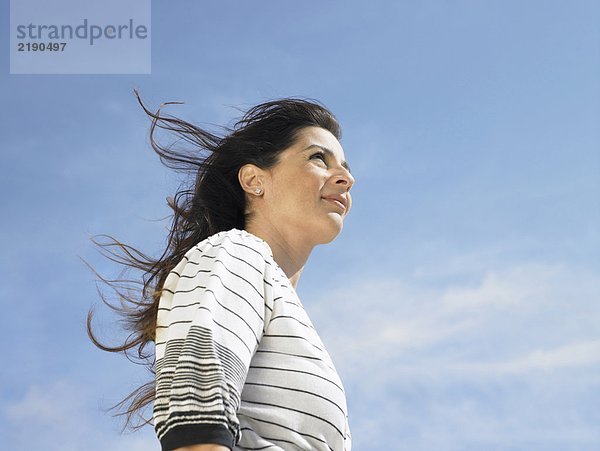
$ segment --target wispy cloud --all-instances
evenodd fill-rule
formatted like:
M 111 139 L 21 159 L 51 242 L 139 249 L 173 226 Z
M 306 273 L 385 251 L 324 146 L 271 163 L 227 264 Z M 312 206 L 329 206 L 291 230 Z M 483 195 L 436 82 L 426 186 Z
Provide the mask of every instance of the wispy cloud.
M 422 270 L 417 278 L 411 275 L 389 279 L 372 277 L 333 293 L 326 293 L 309 306 L 309 310 L 343 377 L 348 390 L 350 403 L 359 413 L 375 409 L 374 417 L 363 415 L 353 420 L 358 449 L 370 449 L 368 444 L 380 443 L 378 436 L 393 428 L 403 434 L 404 445 L 397 448 L 403 450 L 459 449 L 447 444 L 454 442 L 492 449 L 568 449 L 571 444 L 585 450 L 600 444 L 600 437 L 589 414 L 590 403 L 600 401 L 597 389 L 600 379 L 599 277 L 593 271 L 561 265 L 533 262 L 487 271 L 477 278 L 462 276 L 463 282 L 439 284 Z
M 147 427 L 142 431 L 132 434 L 119 435 L 117 422 L 110 417 L 97 406 L 96 395 L 92 389 L 78 383 L 64 379 L 30 386 L 21 397 L 1 407 L 3 419 L 3 439 L 12 444 L 12 449 L 42 449 L 50 451 L 105 451 L 109 449 L 119 451 L 150 451 L 159 449 L 158 442 L 154 436 L 151 427 Z

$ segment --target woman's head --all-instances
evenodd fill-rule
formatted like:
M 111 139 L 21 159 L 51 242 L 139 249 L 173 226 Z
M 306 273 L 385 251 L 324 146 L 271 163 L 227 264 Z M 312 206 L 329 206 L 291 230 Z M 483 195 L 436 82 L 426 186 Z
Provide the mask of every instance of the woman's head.
M 260 230 L 277 230 L 279 234 L 300 240 L 310 246 L 330 242 L 339 234 L 343 225 L 343 220 L 351 208 L 352 201 L 349 191 L 354 182 L 342 148 L 336 136 L 329 131 L 318 126 L 308 126 L 297 130 L 293 143 L 278 154 L 278 161 L 274 166 L 264 169 L 251 164 L 244 165 L 239 172 L 240 185 L 247 194 L 251 226 Z
M 208 235 L 232 228 L 246 228 L 250 221 L 274 221 L 282 218 L 282 214 L 294 207 L 292 203 L 307 187 L 303 185 L 304 179 L 285 179 L 294 175 L 285 169 L 291 169 L 289 156 L 292 149 L 297 150 L 298 144 L 306 143 L 326 145 L 335 152 L 334 158 L 343 159 L 343 151 L 339 143 L 342 129 L 332 113 L 316 102 L 295 98 L 286 98 L 260 104 L 250 109 L 212 150 L 213 153 L 199 169 L 194 194 L 196 211 L 191 214 L 197 217 L 202 213 L 212 219 Z M 296 171 L 295 176 L 309 176 L 310 172 Z M 341 191 L 337 186 L 325 190 L 332 192 Z M 257 195 L 255 189 L 260 187 L 261 193 Z M 352 178 L 347 174 L 339 174 L 347 178 Z M 290 195 L 294 190 L 298 196 Z M 351 185 L 352 181 L 348 180 L 346 184 Z
M 189 249 L 211 235 L 231 228 L 246 229 L 248 224 L 285 224 L 290 233 L 300 233 L 314 244 L 330 242 L 339 232 L 344 218 L 351 206 L 349 191 L 354 181 L 349 169 L 340 143 L 341 129 L 333 114 L 317 102 L 296 98 L 285 98 L 260 104 L 248 110 L 232 129 L 226 128 L 223 136 L 217 136 L 195 125 L 172 116 L 148 110 L 135 90 L 138 101 L 151 120 L 150 143 L 166 166 L 191 176 L 186 185 L 167 200 L 174 213 L 165 251 L 160 258 L 154 259 L 107 235 L 112 242 L 105 243 L 93 242 L 116 258 L 108 258 L 131 269 L 142 270 L 142 280 L 107 280 L 94 271 L 101 280 L 117 292 L 120 306 L 111 304 L 100 294 L 103 301 L 124 317 L 125 328 L 130 332 L 123 345 L 108 346 L 98 341 L 91 330 L 93 310 L 88 313 L 88 334 L 96 346 L 108 352 L 124 352 L 130 360 L 136 359 L 154 370 L 154 354 L 147 351 L 147 345 L 154 340 L 157 310 L 162 288 L 168 275 Z M 156 390 L 152 380 L 131 394 L 115 407 L 126 406 L 127 425 L 131 425 L 133 416 L 152 402 Z M 172 146 L 161 146 L 154 138 L 156 127 L 173 132 L 190 147 L 176 150 Z M 336 198 L 347 205 L 345 209 L 330 198 Z M 119 291 L 119 284 L 124 284 L 125 292 Z M 129 354 L 133 348 L 138 356 Z

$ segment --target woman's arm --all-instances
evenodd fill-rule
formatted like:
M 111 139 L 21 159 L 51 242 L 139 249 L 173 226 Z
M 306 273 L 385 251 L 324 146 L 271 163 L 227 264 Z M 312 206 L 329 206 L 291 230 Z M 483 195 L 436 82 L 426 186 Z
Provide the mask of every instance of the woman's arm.
M 229 451 L 231 450 L 227 447 L 221 445 L 207 444 L 204 444 L 200 445 L 195 445 L 184 447 L 178 448 L 173 451 Z
M 253 355 L 270 320 L 273 307 L 272 269 L 265 256 L 267 251 L 253 238 L 233 229 L 194 247 L 170 274 L 170 282 L 165 284 L 157 317 L 156 338 L 156 394 L 154 404 L 154 426 L 163 449 L 182 451 L 231 451 L 241 439 L 242 431 L 237 415 L 241 402 L 241 393 Z

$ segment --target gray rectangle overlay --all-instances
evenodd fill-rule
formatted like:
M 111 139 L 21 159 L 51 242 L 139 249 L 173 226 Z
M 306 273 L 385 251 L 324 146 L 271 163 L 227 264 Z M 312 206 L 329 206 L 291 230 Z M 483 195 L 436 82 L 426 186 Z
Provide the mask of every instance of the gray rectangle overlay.
M 105 0 L 99 1 L 83 0 L 10 0 L 10 74 L 151 74 L 151 0 Z

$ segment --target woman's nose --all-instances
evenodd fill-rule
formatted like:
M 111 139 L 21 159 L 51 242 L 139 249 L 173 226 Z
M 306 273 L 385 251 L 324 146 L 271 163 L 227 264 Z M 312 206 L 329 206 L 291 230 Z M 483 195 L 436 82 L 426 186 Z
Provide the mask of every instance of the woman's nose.
M 338 179 L 336 181 L 337 184 L 342 184 L 346 185 L 348 190 L 352 187 L 355 181 L 355 180 L 351 173 L 344 169 L 344 173 L 337 175 Z

